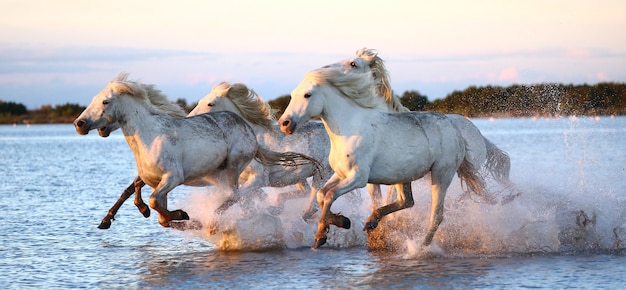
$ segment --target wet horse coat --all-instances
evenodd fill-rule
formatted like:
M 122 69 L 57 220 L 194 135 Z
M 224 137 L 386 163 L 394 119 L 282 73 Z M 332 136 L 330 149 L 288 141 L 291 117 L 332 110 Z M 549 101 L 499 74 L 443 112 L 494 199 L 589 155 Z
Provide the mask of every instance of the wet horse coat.
M 241 116 L 253 129 L 260 145 L 271 150 L 280 151 L 292 151 L 306 155 L 319 161 L 322 169 L 318 170 L 313 166 L 288 167 L 282 166 L 264 166 L 258 162 L 252 161 L 249 167 L 243 172 L 246 177 L 246 183 L 241 187 L 248 187 L 252 190 L 258 190 L 262 187 L 280 187 L 295 184 L 299 187 L 298 191 L 282 195 L 278 198 L 279 208 L 288 197 L 300 197 L 304 190 L 308 190 L 313 194 L 325 183 L 332 173 L 330 166 L 326 160 L 330 149 L 328 137 L 324 128 L 320 122 L 308 122 L 292 135 L 287 136 L 279 132 L 269 106 L 252 90 L 242 83 L 231 84 L 224 82 L 214 87 L 212 91 L 199 101 L 195 108 L 190 112 L 189 116 L 210 112 L 229 111 Z M 311 207 L 311 201 L 305 210 L 304 217 L 306 218 L 313 214 L 315 209 Z M 312 188 L 307 181 L 307 177 L 312 177 Z
M 126 75 L 121 75 L 95 96 L 90 104 L 74 122 L 78 134 L 86 134 L 91 130 L 116 122 L 120 125 L 127 142 L 134 154 L 139 177 L 154 190 L 150 198 L 150 206 L 159 213 L 159 223 L 166 227 L 172 226 L 171 221 L 189 219 L 188 215 L 182 210 L 171 211 L 167 210 L 167 194 L 175 187 L 182 184 L 193 186 L 217 185 L 230 189 L 232 193 L 226 202 L 218 208 L 218 213 L 225 210 L 240 199 L 238 184 L 239 176 L 243 170 L 254 158 L 266 164 L 280 164 L 294 166 L 317 162 L 301 154 L 272 152 L 259 147 L 253 131 L 242 118 L 231 112 L 223 112 L 204 114 L 188 118 L 177 118 L 162 114 L 149 100 L 143 87 L 135 83 L 126 81 Z
M 381 218 L 390 213 L 413 206 L 411 182 L 430 173 L 432 184 L 432 203 L 430 223 L 423 245 L 429 245 L 443 217 L 443 203 L 447 189 L 458 170 L 460 178 L 471 179 L 475 176 L 466 176 L 460 168 L 467 165 L 464 160 L 465 153 L 464 142 L 458 130 L 446 116 L 438 113 L 386 113 L 386 105 L 381 97 L 376 94 L 374 80 L 371 73 L 355 74 L 344 74 L 343 70 L 335 66 L 327 66 L 308 73 L 303 81 L 292 91 L 291 100 L 279 123 L 283 132 L 289 134 L 311 118 L 319 116 L 323 121 L 331 142 L 329 161 L 335 173 L 318 193 L 318 201 L 323 209 L 318 226 L 314 248 L 325 244 L 329 223 L 346 228 L 350 225 L 349 219 L 330 211 L 332 203 L 340 196 L 353 189 L 364 187 L 367 183 L 382 184 L 402 184 L 402 190 L 398 195 L 398 201 L 374 210 L 366 222 L 366 229 L 372 229 L 376 227 Z

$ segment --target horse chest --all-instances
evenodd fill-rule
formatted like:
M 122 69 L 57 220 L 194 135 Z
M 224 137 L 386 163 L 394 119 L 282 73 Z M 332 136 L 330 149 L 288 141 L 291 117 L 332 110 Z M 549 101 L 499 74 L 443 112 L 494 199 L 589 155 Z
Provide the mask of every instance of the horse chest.
M 338 137 L 337 136 L 331 137 L 331 146 L 328 159 L 331 166 L 335 172 L 342 176 L 346 175 L 353 170 L 355 166 L 359 166 L 359 163 L 369 163 L 368 158 L 369 160 L 368 148 L 363 146 L 364 139 L 363 136 L 354 135 L 356 136 Z

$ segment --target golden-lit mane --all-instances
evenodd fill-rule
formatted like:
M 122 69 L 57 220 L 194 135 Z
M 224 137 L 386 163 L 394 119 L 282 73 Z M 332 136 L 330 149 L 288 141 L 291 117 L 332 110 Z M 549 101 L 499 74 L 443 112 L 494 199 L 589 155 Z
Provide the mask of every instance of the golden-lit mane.
M 169 99 L 154 85 L 143 84 L 137 81 L 132 81 L 128 80 L 128 73 L 121 73 L 109 83 L 108 88 L 112 89 L 115 94 L 126 94 L 146 101 L 147 106 L 151 112 L 159 114 L 166 114 L 173 117 L 186 117 L 186 112 L 178 105 L 169 101 Z
M 365 60 L 368 61 L 372 74 L 377 84 L 378 94 L 384 98 L 385 102 L 392 111 L 410 111 L 401 104 L 400 100 L 393 95 L 390 83 L 390 77 L 385 65 L 383 59 L 378 56 L 378 52 L 373 49 L 362 48 L 356 52 L 356 56 Z
M 387 106 L 383 99 L 377 95 L 375 81 L 370 73 L 346 74 L 343 71 L 342 67 L 332 66 L 328 66 L 308 72 L 305 76 L 305 79 L 307 79 L 318 85 L 330 85 L 334 87 L 344 95 L 352 100 L 361 107 L 368 108 L 377 108 L 382 105 Z
M 226 82 L 222 82 L 213 88 L 218 97 L 227 97 L 239 111 L 242 117 L 251 123 L 261 126 L 268 130 L 274 130 L 273 127 L 274 119 L 269 104 L 263 101 L 263 100 L 254 90 L 250 89 L 243 83 L 236 83 L 232 85 Z

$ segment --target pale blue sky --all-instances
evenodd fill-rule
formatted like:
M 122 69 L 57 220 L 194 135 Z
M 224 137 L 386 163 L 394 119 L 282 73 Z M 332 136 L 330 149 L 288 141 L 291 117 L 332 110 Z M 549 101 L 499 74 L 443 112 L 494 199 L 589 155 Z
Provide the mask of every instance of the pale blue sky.
M 255 89 L 266 101 L 287 94 L 299 83 L 307 71 L 353 56 L 356 50 L 363 47 L 378 49 L 391 74 L 393 88 L 396 94 L 415 89 L 432 100 L 469 86 L 524 84 L 547 82 L 590 84 L 606 81 L 626 82 L 626 1 L 531 0 L 519 1 L 330 1 L 326 0 L 308 1 L 287 0 L 269 1 L 161 1 L 15 0 L 0 0 L 0 100 L 22 102 L 31 110 L 47 104 L 79 103 L 86 106 L 93 96 L 120 72 L 129 72 L 131 78 L 158 85 L 172 100 L 183 97 L 191 104 L 204 96 L 220 81 L 243 82 Z

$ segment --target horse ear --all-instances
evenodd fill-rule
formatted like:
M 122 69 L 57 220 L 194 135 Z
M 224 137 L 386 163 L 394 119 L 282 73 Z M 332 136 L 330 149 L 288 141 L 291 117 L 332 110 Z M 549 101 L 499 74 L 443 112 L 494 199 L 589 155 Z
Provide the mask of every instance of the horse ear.
M 378 52 L 374 49 L 368 49 L 364 47 L 356 52 L 356 56 L 360 58 L 366 59 L 367 61 L 371 61 L 377 56 Z
M 130 73 L 122 72 L 117 75 L 119 76 L 117 76 L 110 81 L 110 83 L 117 82 L 126 82 L 128 78 L 129 74 Z

